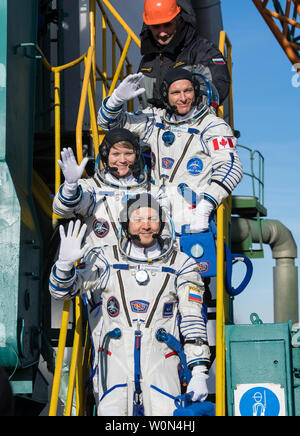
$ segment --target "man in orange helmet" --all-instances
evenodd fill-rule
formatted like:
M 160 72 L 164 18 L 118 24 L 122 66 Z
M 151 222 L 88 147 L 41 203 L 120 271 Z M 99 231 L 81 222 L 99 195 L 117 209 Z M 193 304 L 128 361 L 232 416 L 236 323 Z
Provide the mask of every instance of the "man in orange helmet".
M 160 98 L 159 90 L 163 79 L 167 71 L 175 67 L 185 68 L 195 73 L 199 73 L 203 75 L 214 84 L 218 91 L 221 104 L 225 99 L 229 92 L 231 80 L 225 59 L 219 50 L 213 43 L 202 37 L 196 27 L 196 19 L 193 8 L 188 0 L 145 0 L 143 17 L 144 25 L 141 34 L 141 49 L 142 59 L 138 70 L 145 75 L 141 86 L 147 91 L 138 98 L 142 109 L 150 105 L 158 106 Z

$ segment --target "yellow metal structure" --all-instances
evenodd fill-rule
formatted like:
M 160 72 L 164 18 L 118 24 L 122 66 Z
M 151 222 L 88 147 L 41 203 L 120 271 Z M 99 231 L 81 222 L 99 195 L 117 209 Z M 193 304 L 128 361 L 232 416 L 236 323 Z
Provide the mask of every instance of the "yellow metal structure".
M 76 142 L 77 158 L 80 163 L 83 157 L 82 142 L 83 117 L 87 100 L 89 102 L 91 129 L 90 130 L 94 145 L 95 156 L 98 152 L 98 148 L 101 143 L 101 132 L 97 126 L 96 117 L 95 89 L 98 81 L 102 81 L 102 97 L 110 95 L 119 80 L 124 77 L 124 65 L 126 65 L 126 75 L 131 73 L 131 65 L 127 57 L 129 47 L 132 41 L 140 48 L 140 41 L 112 6 L 107 0 L 90 0 L 90 45 L 88 51 L 76 60 L 65 65 L 57 67 L 52 67 L 38 47 L 36 47 L 46 68 L 54 73 L 55 94 L 55 187 L 56 193 L 61 183 L 60 169 L 56 160 L 60 158 L 61 147 L 60 128 L 60 72 L 85 61 L 85 69 L 76 127 Z M 216 333 L 216 416 L 222 416 L 226 415 L 225 382 L 225 326 L 228 304 L 224 287 L 224 273 L 225 269 L 224 252 L 224 241 L 228 242 L 228 231 L 230 219 L 230 200 L 220 206 L 217 213 L 217 226 L 218 230 L 217 247 L 217 310 Z M 76 296 L 75 303 L 75 329 L 71 363 L 69 377 L 69 385 L 64 415 L 70 416 L 72 411 L 74 391 L 76 386 L 76 416 L 84 416 L 85 402 L 83 387 L 83 382 L 89 360 L 88 333 L 83 334 L 81 299 Z M 49 416 L 56 416 L 64 356 L 71 303 L 68 301 L 64 303 L 56 362 L 50 406 Z M 96 62 L 96 52 L 95 48 L 96 34 L 96 9 L 98 5 L 102 16 L 102 60 L 103 70 L 101 71 Z M 124 28 L 128 35 L 127 40 L 123 48 L 108 18 L 103 5 L 105 5 L 112 14 Z M 232 48 L 229 40 L 225 32 L 220 33 L 220 50 L 226 55 L 230 71 L 232 74 Z M 111 57 L 113 74 L 109 78 L 107 70 L 106 34 L 108 27 L 112 34 L 112 53 Z M 229 122 L 233 128 L 233 100 L 232 87 L 229 98 Z M 120 58 L 117 65 L 116 48 L 120 48 Z M 220 107 L 219 116 L 223 117 L 223 107 Z
M 293 65 L 300 63 L 300 38 L 295 36 L 295 30 L 300 28 L 300 5 L 299 0 L 285 0 L 285 7 L 282 7 L 279 0 L 273 0 L 273 6 L 270 6 L 270 0 L 252 0 L 255 5 L 277 40 Z M 300 71 L 298 67 L 296 71 Z M 283 4 L 284 0 L 281 0 Z
M 56 359 L 56 363 L 52 389 L 51 399 L 49 412 L 49 416 L 56 416 L 58 403 L 60 383 L 61 377 L 64 358 L 64 354 L 66 342 L 67 333 L 69 316 L 70 306 L 70 300 L 64 303 L 62 315 L 60 333 L 59 340 L 59 344 Z
M 46 68 L 54 73 L 55 119 L 55 192 L 57 192 L 61 182 L 61 172 L 57 161 L 60 157 L 61 149 L 61 133 L 60 129 L 61 113 L 61 102 L 60 73 L 65 70 L 85 61 L 85 71 L 83 81 L 76 128 L 76 147 L 78 163 L 82 161 L 83 157 L 82 142 L 83 118 L 87 100 L 89 104 L 91 128 L 91 135 L 93 140 L 95 155 L 97 155 L 99 145 L 101 141 L 101 132 L 97 125 L 97 117 L 95 95 L 97 81 L 102 81 L 103 98 L 112 93 L 118 81 L 124 78 L 124 64 L 126 68 L 126 75 L 132 73 L 132 67 L 127 56 L 130 45 L 133 40 L 140 48 L 140 41 L 108 1 L 90 0 L 90 11 L 89 15 L 90 31 L 90 45 L 88 51 L 76 60 L 62 66 L 55 67 L 51 66 L 38 46 L 34 47 L 39 53 Z M 69 377 L 69 385 L 64 414 L 69 417 L 72 413 L 74 390 L 76 385 L 76 415 L 81 417 L 84 413 L 85 400 L 83 390 L 83 380 L 88 362 L 88 335 L 85 331 L 85 345 L 83 350 L 82 312 L 81 307 L 81 298 L 75 297 L 75 330 L 71 363 Z M 66 343 L 67 329 L 71 305 L 69 300 L 64 303 L 56 362 L 50 406 L 49 416 L 56 416 L 58 403 L 59 393 Z M 95 49 L 96 41 L 96 8 L 98 4 L 102 17 L 102 57 L 103 71 L 97 66 Z M 124 48 L 117 37 L 105 11 L 103 4 L 107 6 L 110 11 L 123 27 L 128 35 Z M 112 77 L 108 77 L 107 70 L 107 61 L 106 36 L 107 28 L 111 30 L 113 43 L 112 52 Z M 117 47 L 120 51 L 120 58 L 117 65 L 117 57 L 116 53 Z M 132 102 L 129 102 L 129 111 L 133 108 Z M 54 219 L 59 218 L 53 215 Z
M 226 416 L 226 383 L 225 360 L 225 324 L 227 319 L 228 309 L 228 295 L 225 291 L 225 266 L 224 243 L 229 243 L 229 229 L 231 217 L 231 195 L 224 203 L 220 205 L 217 211 L 217 292 L 216 300 L 217 304 L 216 313 L 216 416 Z M 229 71 L 232 79 L 232 45 L 225 31 L 220 32 L 219 49 L 227 60 Z M 234 131 L 233 102 L 233 88 L 232 82 L 228 99 L 229 123 Z M 219 107 L 219 116 L 224 117 L 224 106 Z

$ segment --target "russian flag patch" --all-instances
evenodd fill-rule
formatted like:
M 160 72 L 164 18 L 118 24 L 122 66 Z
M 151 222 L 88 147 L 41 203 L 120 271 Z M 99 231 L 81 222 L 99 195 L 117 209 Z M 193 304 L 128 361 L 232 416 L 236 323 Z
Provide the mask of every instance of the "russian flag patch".
M 212 63 L 220 65 L 225 65 L 226 63 L 224 59 L 222 58 L 215 58 L 211 60 L 214 62 Z
M 202 290 L 199 288 L 195 286 L 189 286 L 188 299 L 190 301 L 196 302 L 201 304 L 203 303 L 203 299 Z

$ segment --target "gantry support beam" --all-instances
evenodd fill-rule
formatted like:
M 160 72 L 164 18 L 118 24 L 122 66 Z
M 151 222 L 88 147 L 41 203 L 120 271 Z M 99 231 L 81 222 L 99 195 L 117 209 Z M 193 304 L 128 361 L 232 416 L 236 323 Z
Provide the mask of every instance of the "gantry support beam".
M 293 65 L 300 63 L 300 0 L 274 0 L 271 2 L 268 0 L 252 0 L 254 4 L 271 30 Z M 282 5 L 285 1 L 285 6 L 283 9 Z M 298 37 L 296 34 L 298 31 Z

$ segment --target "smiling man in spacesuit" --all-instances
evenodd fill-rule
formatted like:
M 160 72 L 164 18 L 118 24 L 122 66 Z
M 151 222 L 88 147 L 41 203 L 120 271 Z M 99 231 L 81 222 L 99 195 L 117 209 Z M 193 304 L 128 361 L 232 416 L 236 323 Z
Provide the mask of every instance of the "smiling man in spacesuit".
M 52 269 L 49 288 L 52 296 L 60 300 L 70 299 L 90 291 L 101 294 L 103 302 L 103 314 L 101 326 L 95 327 L 93 334 L 93 339 L 96 356 L 94 364 L 94 387 L 98 409 L 98 415 L 107 416 L 172 416 L 175 408 L 174 399 L 181 394 L 180 380 L 178 371 L 179 359 L 178 354 L 161 339 L 161 334 L 169 334 L 178 341 L 181 333 L 183 338 L 186 361 L 192 375 L 186 392 L 193 392 L 192 397 L 193 401 L 204 401 L 208 393 L 206 381 L 208 377 L 207 370 L 210 357 L 206 329 L 206 308 L 204 300 L 204 287 L 196 263 L 184 254 L 174 249 L 174 234 L 168 218 L 161 207 L 151 195 L 144 193 L 129 198 L 120 215 L 121 228 L 119 236 L 118 247 L 90 248 L 81 245 L 86 227 L 71 221 L 66 234 L 60 226 L 61 245 L 58 259 Z M 74 262 L 83 257 L 79 268 L 74 269 Z
M 139 87 L 143 77 L 141 73 L 128 76 L 109 97 L 104 100 L 98 114 L 98 123 L 105 131 L 118 126 L 125 127 L 140 137 L 142 141 L 150 145 L 152 153 L 152 175 L 156 185 L 165 184 L 172 199 L 173 204 L 179 204 L 178 190 L 183 182 L 194 193 L 199 200 L 194 204 L 185 203 L 185 207 L 177 207 L 172 213 L 172 218 L 175 223 L 176 231 L 180 231 L 180 226 L 190 220 L 191 228 L 194 232 L 202 232 L 208 229 L 209 218 L 211 214 L 233 190 L 242 179 L 242 168 L 236 148 L 236 139 L 230 127 L 224 120 L 217 117 L 214 110 L 218 104 L 218 97 L 213 86 L 203 76 L 195 75 L 182 68 L 173 68 L 166 74 L 161 87 L 161 97 L 164 108 L 148 108 L 134 114 L 126 112 L 123 108 L 123 103 L 142 94 L 145 90 Z M 191 217 L 183 216 L 179 213 L 187 214 L 192 208 Z

